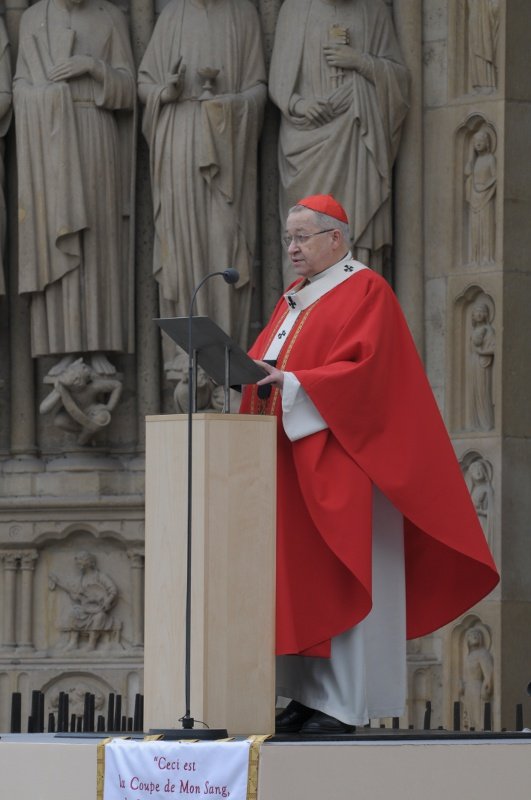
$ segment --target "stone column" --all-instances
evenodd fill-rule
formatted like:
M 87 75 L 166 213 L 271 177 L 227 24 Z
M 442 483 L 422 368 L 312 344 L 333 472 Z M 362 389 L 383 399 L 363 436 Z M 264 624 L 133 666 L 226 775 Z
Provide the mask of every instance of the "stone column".
M 33 584 L 35 564 L 39 557 L 38 550 L 32 550 L 20 551 L 21 591 L 21 608 L 20 631 L 18 638 L 17 636 L 18 651 L 34 651 L 33 634 Z
M 5 5 L 5 19 L 7 32 L 11 47 L 13 60 L 15 59 L 18 48 L 18 35 L 20 22 L 20 18 L 28 6 L 28 0 L 6 0 Z
M 139 119 L 137 147 L 136 203 L 135 222 L 136 310 L 137 350 L 136 355 L 138 440 L 140 452 L 144 450 L 145 436 L 145 416 L 160 412 L 160 332 L 153 319 L 158 316 L 158 288 L 153 276 L 153 212 L 150 187 L 149 154 L 147 145 L 141 133 L 141 117 L 144 106 L 138 105 Z M 152 34 L 155 21 L 155 5 L 153 0 L 132 0 L 131 7 L 132 40 L 135 62 L 138 67 Z M 143 459 L 139 459 L 137 466 L 143 468 Z
M 15 221 L 16 213 L 10 221 L 8 213 L 8 236 L 7 259 L 10 270 L 10 290 L 9 301 L 10 323 L 11 451 L 17 459 L 4 465 L 4 471 L 36 471 L 39 465 L 33 457 L 36 452 L 35 397 L 34 361 L 31 357 L 29 308 L 28 297 L 22 297 L 17 294 L 18 278 L 18 232 Z M 6 0 L 6 26 L 11 45 L 12 58 L 15 62 L 18 46 L 18 32 L 21 16 L 28 6 L 27 0 Z M 14 131 L 12 126 L 9 133 L 8 148 L 9 156 L 6 161 L 7 193 L 6 202 L 9 209 L 17 209 L 18 203 L 16 192 L 16 161 L 14 157 Z
M 279 180 L 277 146 L 278 148 L 279 114 L 278 109 L 268 100 L 266 107 L 264 125 L 260 142 L 260 159 L 261 193 L 260 198 L 261 262 L 262 273 L 261 278 L 262 308 L 263 323 L 265 324 L 283 290 L 282 269 L 282 252 L 278 202 Z M 281 0 L 259 0 L 258 5 L 264 37 L 266 67 L 268 71 L 273 45 L 276 22 L 281 4 Z
M 499 85 L 503 92 L 503 139 L 499 151 L 499 162 L 503 165 L 502 206 L 500 240 L 503 257 L 500 291 L 504 307 L 496 323 L 501 339 L 501 364 L 498 373 L 503 395 L 498 401 L 498 434 L 501 454 L 500 463 L 503 498 L 500 516 L 498 562 L 502 572 L 501 596 L 498 600 L 501 606 L 501 680 L 500 693 L 502 725 L 509 727 L 514 721 L 514 706 L 525 697 L 527 722 L 529 726 L 529 701 L 526 697 L 526 689 L 531 678 L 531 565 L 531 549 L 529 541 L 529 520 L 531 516 L 531 494 L 529 490 L 529 467 L 531 461 L 531 340 L 529 333 L 529 300 L 531 296 L 531 163 L 529 157 L 531 134 L 531 86 L 529 82 L 529 43 L 531 39 L 531 18 L 528 4 L 519 0 L 506 0 L 505 41 L 499 42 Z M 503 33 L 503 18 L 500 28 Z
M 131 0 L 130 15 L 131 13 L 131 39 L 134 57 L 136 65 L 138 66 L 146 48 L 153 30 L 155 19 L 155 9 L 153 0 Z
M 130 562 L 131 578 L 131 595 L 132 617 L 132 645 L 136 648 L 142 648 L 144 643 L 144 552 L 138 549 L 131 549 L 126 552 Z
M 410 108 L 403 127 L 402 140 L 395 168 L 394 217 L 394 275 L 395 289 L 420 354 L 424 355 L 424 243 L 423 220 L 423 163 L 422 76 L 422 0 L 394 0 L 394 21 L 404 60 L 410 72 Z
M 18 553 L 10 552 L 5 552 L 0 557 L 3 559 L 4 571 L 3 611 L 4 623 L 2 649 L 14 650 L 16 645 L 16 574 L 18 569 L 19 561 Z

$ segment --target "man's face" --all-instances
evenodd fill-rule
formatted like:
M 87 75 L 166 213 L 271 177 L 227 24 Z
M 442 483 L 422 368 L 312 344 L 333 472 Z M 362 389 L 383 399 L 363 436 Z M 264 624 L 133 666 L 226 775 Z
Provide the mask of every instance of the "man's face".
M 300 242 L 293 239 L 288 248 L 288 253 L 295 272 L 300 277 L 309 278 L 321 272 L 338 261 L 345 252 L 340 252 L 342 239 L 337 229 L 323 233 L 316 220 L 314 212 L 308 209 L 290 214 L 287 219 L 286 232 L 287 236 L 307 236 L 311 234 L 319 234 Z

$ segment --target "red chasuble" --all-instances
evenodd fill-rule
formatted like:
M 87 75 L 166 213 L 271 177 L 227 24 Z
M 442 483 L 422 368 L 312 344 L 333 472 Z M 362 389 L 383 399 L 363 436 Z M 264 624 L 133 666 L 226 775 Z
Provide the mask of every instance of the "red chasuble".
M 407 636 L 413 638 L 428 634 L 462 614 L 492 590 L 500 580 L 425 373 L 395 295 L 384 279 L 367 268 L 352 275 L 300 313 L 279 355 L 277 367 L 294 373 L 328 425 L 327 429 L 290 443 L 282 427 L 282 398 L 276 388 L 266 402 L 258 399 L 256 385 L 245 389 L 240 413 L 278 415 L 277 600 L 277 654 L 330 655 L 330 638 L 358 624 L 371 609 L 372 485 L 376 485 L 403 515 L 406 570 Z M 288 309 L 283 297 L 249 354 L 262 358 Z

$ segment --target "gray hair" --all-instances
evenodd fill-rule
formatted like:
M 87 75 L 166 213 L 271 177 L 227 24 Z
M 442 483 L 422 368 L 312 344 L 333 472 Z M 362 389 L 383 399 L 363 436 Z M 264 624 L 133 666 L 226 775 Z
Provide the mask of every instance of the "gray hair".
M 330 228 L 339 230 L 344 240 L 348 243 L 350 243 L 350 231 L 348 223 L 343 222 L 335 217 L 309 209 L 303 205 L 295 205 L 289 209 L 288 214 L 311 210 L 314 215 L 316 223 L 319 226 L 324 230 Z

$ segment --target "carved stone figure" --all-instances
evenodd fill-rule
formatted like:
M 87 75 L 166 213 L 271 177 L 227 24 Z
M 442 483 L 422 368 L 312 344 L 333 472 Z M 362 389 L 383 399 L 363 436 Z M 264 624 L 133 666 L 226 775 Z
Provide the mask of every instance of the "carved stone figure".
M 60 699 L 60 694 L 65 691 L 68 695 L 69 701 L 69 712 L 78 716 L 82 716 L 84 711 L 86 693 L 94 694 L 94 700 L 95 712 L 104 713 L 106 697 L 93 680 L 89 682 L 81 681 L 76 676 L 69 681 L 68 678 L 61 677 L 58 682 L 48 694 L 49 705 L 53 712 L 57 713 L 59 711 Z
M 19 292 L 30 294 L 32 355 L 94 353 L 117 352 L 132 352 L 132 272 L 128 242 L 133 182 L 133 151 L 135 91 L 134 69 L 126 22 L 122 12 L 106 0 L 40 0 L 23 14 L 20 29 L 20 43 L 14 86 L 14 103 L 16 119 L 19 196 Z
M 493 544 L 494 518 L 494 495 L 492 483 L 492 467 L 490 463 L 482 458 L 476 458 L 469 465 L 465 475 L 465 480 L 469 489 L 471 497 L 481 525 L 488 543 L 491 548 Z
M 469 221 L 468 228 L 469 250 L 469 262 L 481 265 L 495 262 L 495 199 L 497 179 L 497 168 L 496 159 L 492 151 L 493 143 L 489 129 L 485 125 L 473 135 L 471 143 L 472 151 L 469 159 L 465 167 L 466 185 L 466 199 L 469 205 Z
M 351 224 L 351 236 L 356 258 L 376 268 L 381 266 L 382 248 L 392 242 L 391 217 L 391 190 L 392 168 L 399 144 L 401 127 L 408 108 L 408 75 L 402 59 L 389 12 L 382 0 L 285 0 L 279 13 L 270 73 L 270 94 L 282 113 L 279 144 L 280 191 L 280 214 L 283 221 L 288 211 L 302 196 L 318 193 L 332 193 L 344 206 Z M 291 271 L 286 268 L 286 281 L 291 279 Z
M 71 601 L 70 614 L 65 624 L 61 625 L 60 629 L 69 633 L 69 638 L 64 650 L 69 651 L 78 649 L 81 637 L 87 637 L 86 651 L 95 651 L 102 634 L 114 634 L 115 639 L 119 638 L 121 626 L 114 618 L 111 613 L 118 596 L 118 590 L 113 580 L 105 573 L 98 569 L 96 557 L 87 551 L 78 551 L 74 560 L 80 574 L 77 579 L 67 582 L 50 572 L 49 587 L 51 591 L 59 588 L 66 592 Z
M 155 227 L 154 272 L 160 288 L 160 303 L 162 316 L 187 315 L 193 287 L 209 272 L 234 266 L 241 274 L 235 289 L 221 281 L 210 281 L 197 296 L 197 313 L 208 315 L 242 344 L 246 344 L 250 305 L 252 260 L 255 244 L 257 147 L 266 95 L 265 74 L 258 14 L 249 0 L 172 0 L 161 13 L 139 69 L 139 96 L 144 104 L 143 131 L 149 144 Z
M 469 91 L 488 93 L 494 90 L 497 84 L 497 78 L 496 53 L 499 23 L 499 0 L 468 0 L 468 69 Z
M 10 49 L 4 21 L 0 17 L 0 296 L 5 293 L 4 264 L 4 258 L 6 227 L 6 205 L 4 192 L 5 178 L 4 155 L 5 146 L 4 139 L 11 120 L 11 104 L 12 98 L 11 83 Z
M 465 727 L 479 729 L 483 728 L 483 704 L 491 699 L 493 690 L 493 658 L 486 646 L 482 627 L 476 626 L 468 630 L 465 637 L 465 651 L 463 665 L 463 698 Z
M 68 366 L 57 376 L 44 378 L 46 383 L 53 382 L 53 389 L 40 405 L 40 414 L 55 413 L 54 424 L 61 429 L 78 434 L 78 444 L 84 445 L 90 442 L 97 433 L 110 424 L 112 411 L 116 408 L 122 393 L 122 382 L 117 378 L 99 374 L 80 358 Z
M 165 363 L 165 369 L 168 380 L 176 383 L 174 391 L 174 401 L 176 413 L 187 413 L 189 404 L 188 355 L 181 352 L 176 354 L 171 361 Z M 211 403 L 213 386 L 208 376 L 200 366 L 197 371 L 197 383 L 196 402 L 198 411 L 203 411 L 209 408 Z
M 467 430 L 489 431 L 494 427 L 493 368 L 495 353 L 495 332 L 490 319 L 490 310 L 488 304 L 480 301 L 475 303 L 472 307 L 470 316 L 471 322 L 470 347 L 468 371 L 468 381 L 469 385 Z

